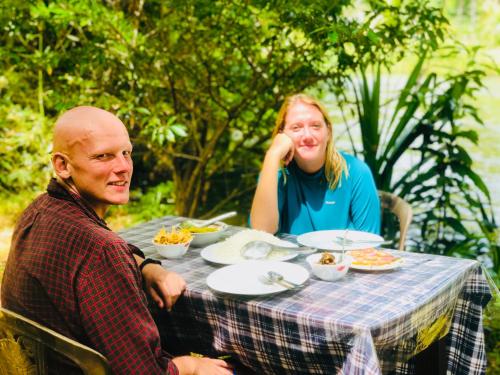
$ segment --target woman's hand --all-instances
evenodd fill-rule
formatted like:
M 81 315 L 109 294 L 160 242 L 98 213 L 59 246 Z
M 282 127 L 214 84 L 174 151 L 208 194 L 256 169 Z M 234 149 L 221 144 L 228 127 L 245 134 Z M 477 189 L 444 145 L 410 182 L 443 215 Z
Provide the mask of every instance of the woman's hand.
M 168 271 L 158 264 L 149 264 L 142 269 L 142 275 L 145 282 L 145 288 L 152 298 L 157 304 L 159 308 L 166 308 L 169 312 L 177 300 L 182 294 L 186 288 L 186 284 L 183 278 L 175 272 Z
M 179 371 L 180 375 L 232 375 L 233 373 L 231 366 L 223 360 L 217 359 L 213 359 L 205 357 L 199 358 L 200 357 L 183 356 L 181 357 L 176 357 L 172 359 Z
M 283 161 L 285 165 L 288 165 L 293 158 L 295 146 L 292 140 L 289 136 L 284 133 L 278 133 L 274 138 L 272 143 L 267 153 L 274 156 L 278 157 L 278 159 Z

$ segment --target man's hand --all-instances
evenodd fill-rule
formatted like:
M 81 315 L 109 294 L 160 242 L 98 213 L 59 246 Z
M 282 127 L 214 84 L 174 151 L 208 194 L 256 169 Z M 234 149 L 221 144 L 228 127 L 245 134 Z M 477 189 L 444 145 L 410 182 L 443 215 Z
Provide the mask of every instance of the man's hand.
M 157 304 L 159 308 L 166 308 L 169 312 L 177 300 L 184 291 L 186 287 L 186 284 L 183 278 L 175 272 L 168 271 L 158 264 L 147 264 L 142 270 L 142 275 L 145 282 L 145 288 L 152 298 Z M 144 259 L 134 255 L 139 265 Z
M 186 356 L 182 356 L 173 358 L 173 361 L 177 367 L 179 371 L 180 375 L 232 375 L 233 373 L 232 369 L 230 365 L 224 361 L 219 359 L 214 359 L 205 357 L 201 358 Z

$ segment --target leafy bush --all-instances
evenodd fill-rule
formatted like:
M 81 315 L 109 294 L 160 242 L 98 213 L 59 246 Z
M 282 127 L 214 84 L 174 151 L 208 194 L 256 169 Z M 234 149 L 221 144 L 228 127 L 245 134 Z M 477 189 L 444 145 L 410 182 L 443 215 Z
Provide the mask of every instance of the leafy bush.
M 0 129 L 0 137 L 2 141 L 0 145 L 0 192 L 4 194 L 10 193 L 15 194 L 30 192 L 34 193 L 42 191 L 46 186 L 50 172 L 50 145 L 46 123 L 46 119 L 38 113 L 34 112 L 29 108 L 24 108 L 9 102 L 8 98 L 4 98 L 0 106 L 0 122 L 4 124 Z
M 488 361 L 487 374 L 492 375 L 500 373 L 500 297 L 496 295 L 496 299 L 490 302 L 484 314 L 485 343 Z
M 156 186 L 147 188 L 143 193 L 139 188 L 131 192 L 130 200 L 128 204 L 124 206 L 112 206 L 107 215 L 110 222 L 110 226 L 116 230 L 138 223 L 148 221 L 158 217 L 175 214 L 175 199 L 173 183 L 170 181 L 161 183 Z
M 376 64 L 371 80 L 366 68 L 360 70 L 359 79 L 350 79 L 347 88 L 339 94 L 341 106 L 346 118 L 353 107 L 360 130 L 362 150 L 356 150 L 356 142 L 352 146 L 355 152 L 362 154 L 373 172 L 377 188 L 395 193 L 410 203 L 414 210 L 413 229 L 408 246 L 412 250 L 425 252 L 476 258 L 488 253 L 493 273 L 498 271 L 498 230 L 493 213 L 489 191 L 482 179 L 472 169 L 472 158 L 467 151 L 466 142 L 477 143 L 478 133 L 464 125 L 464 118 L 482 124 L 475 107 L 471 101 L 476 91 L 482 87 L 481 79 L 484 73 L 478 69 L 470 69 L 443 78 L 432 72 L 422 75 L 422 68 L 428 56 L 423 51 L 401 90 L 388 93 L 389 97 L 381 97 L 381 66 Z M 412 162 L 405 166 L 401 159 L 410 155 Z
M 270 136 L 273 120 L 280 103 L 285 95 L 311 87 L 329 78 L 340 79 L 364 62 L 398 58 L 414 47 L 416 40 L 435 43 L 446 21 L 439 10 L 426 3 L 405 1 L 396 6 L 370 1 L 360 3 L 348 0 L 305 3 L 301 1 L 220 1 L 206 0 L 168 1 L 153 0 L 145 2 L 60 0 L 23 2 L 4 0 L 0 7 L 0 69 L 15 77 L 4 91 L 11 103 L 39 115 L 49 123 L 64 109 L 81 104 L 95 105 L 115 111 L 129 127 L 135 146 L 135 183 L 145 188 L 169 180 L 174 181 L 176 213 L 184 215 L 197 216 L 230 204 L 236 199 L 249 200 L 263 150 Z M 219 181 L 249 167 L 253 168 L 253 175 L 219 191 Z

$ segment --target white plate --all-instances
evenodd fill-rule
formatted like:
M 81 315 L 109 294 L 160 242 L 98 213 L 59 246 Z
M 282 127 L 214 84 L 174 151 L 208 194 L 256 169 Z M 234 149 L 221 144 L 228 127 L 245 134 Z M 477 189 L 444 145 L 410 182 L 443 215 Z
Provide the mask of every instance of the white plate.
M 391 270 L 399 267 L 404 264 L 404 262 L 403 258 L 399 258 L 399 259 L 394 261 L 394 262 L 384 265 L 371 265 L 373 266 L 367 265 L 359 265 L 351 264 L 350 268 L 354 270 L 371 271 L 378 271 Z
M 225 250 L 221 249 L 220 243 L 216 243 L 208 246 L 201 250 L 200 254 L 202 258 L 208 261 L 213 263 L 225 265 L 229 265 L 247 261 L 240 253 L 240 249 L 236 249 L 229 253 Z M 290 260 L 296 257 L 298 255 L 295 253 L 288 253 L 284 250 L 281 255 L 279 251 L 273 251 L 266 260 L 283 261 Z M 281 245 L 286 247 L 295 248 L 297 247 L 297 245 L 287 241 L 282 240 Z
M 309 272 L 303 267 L 299 265 L 285 262 L 273 261 L 245 261 L 240 263 L 223 267 L 213 272 L 208 276 L 206 281 L 208 286 L 213 290 L 224 293 L 251 296 L 272 294 L 282 292 L 288 289 L 278 284 L 267 284 L 260 280 L 267 272 L 272 270 L 281 273 L 285 279 L 298 284 L 303 284 L 309 277 Z
M 341 251 L 343 246 L 335 241 L 336 237 L 343 237 L 346 230 L 325 230 L 321 231 L 310 232 L 297 236 L 297 242 L 305 246 L 313 247 L 324 250 Z M 384 241 L 383 237 L 372 233 L 360 231 L 348 230 L 346 236 L 346 238 L 357 242 L 356 243 L 344 246 L 344 250 L 355 250 L 380 246 L 372 243 L 364 243 L 361 241 L 378 241 L 382 242 Z

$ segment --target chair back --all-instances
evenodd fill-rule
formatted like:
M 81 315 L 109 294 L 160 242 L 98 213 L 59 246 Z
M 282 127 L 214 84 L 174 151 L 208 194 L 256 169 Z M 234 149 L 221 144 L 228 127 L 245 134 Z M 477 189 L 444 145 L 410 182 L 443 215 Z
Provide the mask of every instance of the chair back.
M 381 204 L 382 211 L 387 210 L 391 212 L 398 218 L 399 224 L 399 241 L 398 250 L 404 250 L 406 238 L 409 226 L 411 222 L 413 216 L 413 212 L 411 207 L 406 201 L 394 194 L 388 192 L 382 191 L 378 191 Z
M 112 374 L 107 360 L 103 355 L 92 349 L 52 330 L 21 315 L 0 307 L 0 374 L 15 375 L 13 374 L 39 375 L 53 373 L 56 367 L 75 369 L 71 373 L 80 373 L 92 375 L 103 375 Z M 54 356 L 57 360 L 63 363 L 54 363 Z

